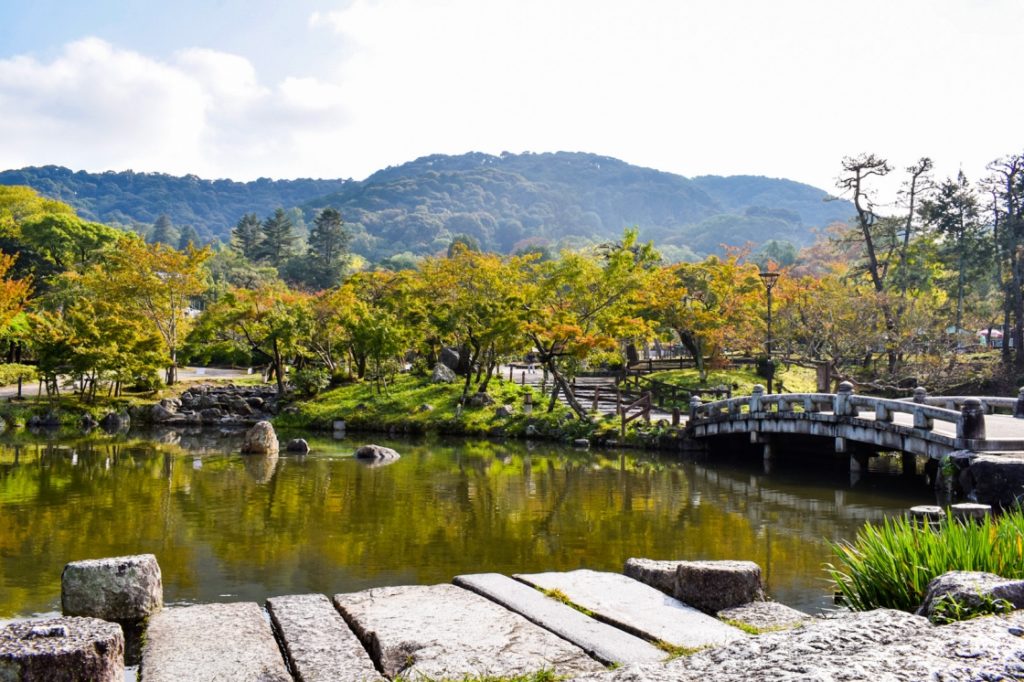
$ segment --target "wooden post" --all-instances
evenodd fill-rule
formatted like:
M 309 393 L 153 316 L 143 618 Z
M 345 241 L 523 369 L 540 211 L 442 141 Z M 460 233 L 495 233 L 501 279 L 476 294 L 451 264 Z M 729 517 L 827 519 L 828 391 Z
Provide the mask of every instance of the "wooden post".
M 1012 415 L 1016 418 L 1024 418 L 1024 387 L 1020 387 L 1017 399 L 1014 410 L 1014 415 Z M 20 389 L 19 394 L 20 396 Z
M 622 401 L 621 392 L 618 386 L 616 386 L 616 400 L 615 398 L 616 406 L 616 414 L 621 414 L 622 410 Z
M 514 369 L 512 364 L 510 362 L 509 369 L 509 382 L 513 381 L 513 373 Z
M 678 427 L 680 422 L 680 411 L 678 407 L 673 407 L 672 412 L 672 427 Z
M 592 404 L 592 411 L 596 412 L 599 408 L 600 387 L 596 386 L 594 390 L 594 394 Z
M 524 404 L 523 406 L 524 414 L 529 415 L 532 413 L 533 406 L 532 397 L 532 390 L 524 395 Z

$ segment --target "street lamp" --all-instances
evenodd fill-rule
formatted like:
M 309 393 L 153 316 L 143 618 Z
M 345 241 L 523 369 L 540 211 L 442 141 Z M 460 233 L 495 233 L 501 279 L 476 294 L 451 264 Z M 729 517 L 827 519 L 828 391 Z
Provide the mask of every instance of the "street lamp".
M 773 393 L 774 362 L 772 356 L 772 291 L 781 273 L 767 270 L 758 273 L 765 287 L 767 295 L 767 336 L 766 340 L 767 366 L 767 393 Z

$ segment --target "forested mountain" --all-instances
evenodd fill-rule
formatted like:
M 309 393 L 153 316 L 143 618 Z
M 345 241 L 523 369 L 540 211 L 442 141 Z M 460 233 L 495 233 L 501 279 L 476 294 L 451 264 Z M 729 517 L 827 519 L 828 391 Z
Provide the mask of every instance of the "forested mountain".
M 268 216 L 276 206 L 303 208 L 309 220 L 320 208 L 337 207 L 353 237 L 351 249 L 373 260 L 404 253 L 419 255 L 443 251 L 458 234 L 473 238 L 485 249 L 508 252 L 535 245 L 578 245 L 618 238 L 624 227 L 638 225 L 643 238 L 653 240 L 671 259 L 692 257 L 720 250 L 722 245 L 763 244 L 770 240 L 788 241 L 800 247 L 813 241 L 813 229 L 850 218 L 853 207 L 846 201 L 825 202 L 826 191 L 787 180 L 748 176 L 687 178 L 592 154 L 560 152 L 556 153 L 433 155 L 376 172 L 363 181 L 329 180 L 256 181 L 247 183 L 129 172 L 90 174 L 52 166 L 0 172 L 0 184 L 26 184 L 49 196 L 71 203 L 87 218 L 123 224 L 151 223 L 163 213 L 176 225 L 195 225 L 201 237 L 227 240 L 231 228 L 246 211 Z
M 316 197 L 338 191 L 350 180 L 272 180 L 264 178 L 249 182 L 226 180 L 205 180 L 192 175 L 181 177 L 158 173 L 140 173 L 132 171 L 92 173 L 82 171 L 74 172 L 59 165 L 0 171 L 0 185 L 28 185 L 45 196 L 71 204 L 83 218 L 129 227 L 153 224 L 161 214 L 168 216 L 172 224 L 179 227 L 190 225 L 196 229 L 202 241 L 227 240 L 230 229 L 244 213 L 253 212 L 266 216 L 281 206 L 298 206 Z

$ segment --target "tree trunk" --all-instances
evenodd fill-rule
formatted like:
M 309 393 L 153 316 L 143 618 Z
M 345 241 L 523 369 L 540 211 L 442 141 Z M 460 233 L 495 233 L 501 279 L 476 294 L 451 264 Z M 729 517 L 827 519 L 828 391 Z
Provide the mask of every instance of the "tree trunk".
M 273 344 L 273 355 L 277 386 L 277 392 L 278 396 L 283 396 L 285 392 L 283 368 L 283 359 L 276 339 L 275 337 Z

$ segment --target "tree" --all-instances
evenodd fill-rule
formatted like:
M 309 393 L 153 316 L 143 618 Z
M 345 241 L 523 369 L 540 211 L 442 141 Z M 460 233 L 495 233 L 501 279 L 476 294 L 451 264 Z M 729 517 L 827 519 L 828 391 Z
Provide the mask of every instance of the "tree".
M 616 349 L 619 339 L 648 335 L 650 329 L 637 314 L 635 297 L 644 285 L 650 269 L 658 259 L 651 244 L 639 245 L 636 230 L 627 230 L 619 243 L 609 245 L 600 259 L 566 251 L 559 260 L 534 263 L 524 278 L 524 292 L 526 320 L 525 331 L 527 338 L 537 350 L 540 361 L 551 374 L 557 387 L 565 396 L 572 409 L 583 419 L 587 412 L 576 398 L 562 371 L 566 363 L 577 362 L 593 351 Z M 548 410 L 554 408 L 554 394 Z
M 991 174 L 987 181 L 992 195 L 993 227 L 993 240 L 998 250 L 1000 273 L 1003 280 L 1004 304 L 1004 328 L 1003 361 L 1009 362 L 1011 343 L 1015 349 L 1014 365 L 1019 368 L 1024 367 L 1024 154 L 1007 156 L 994 162 L 989 167 Z M 1010 336 L 1011 318 L 1013 323 L 1011 342 L 1005 342 Z
M 169 217 L 165 214 L 161 214 L 154 223 L 149 240 L 150 243 L 161 243 L 167 245 L 171 245 L 175 243 L 174 234 L 174 228 Z
M 258 216 L 254 213 L 246 213 L 231 231 L 231 245 L 247 259 L 255 262 L 259 257 L 259 249 L 262 236 L 262 224 Z
M 196 340 L 226 342 L 236 347 L 251 352 L 254 360 L 268 362 L 275 377 L 279 396 L 285 393 L 285 364 L 297 351 L 306 323 L 307 302 L 304 296 L 292 291 L 278 280 L 250 290 L 232 287 L 203 313 L 193 335 Z
M 279 268 L 283 266 L 289 257 L 293 255 L 294 247 L 296 238 L 293 231 L 294 224 L 283 208 L 277 208 L 273 214 L 263 222 L 261 229 L 262 236 L 257 251 L 258 259 L 267 261 L 271 265 Z
M 345 229 L 340 212 L 332 208 L 326 208 L 319 213 L 314 222 L 314 226 L 309 235 L 306 274 L 303 281 L 315 288 L 324 289 L 336 286 L 341 280 L 350 236 Z
M 956 179 L 948 178 L 939 187 L 933 198 L 922 203 L 921 214 L 926 224 L 937 232 L 944 240 L 939 252 L 956 273 L 955 296 L 955 327 L 958 333 L 963 326 L 963 318 L 965 291 L 969 289 L 968 278 L 985 278 L 991 262 L 991 254 L 985 228 L 981 220 L 978 198 L 961 170 Z
M 190 246 L 199 246 L 200 237 L 196 229 L 191 225 L 187 225 L 182 228 L 179 238 L 178 245 L 178 250 L 185 251 Z
M 856 209 L 855 230 L 863 248 L 863 260 L 861 271 L 868 276 L 875 292 L 880 294 L 890 290 L 898 291 L 899 297 L 882 297 L 880 301 L 886 322 L 888 367 L 889 373 L 895 373 L 900 359 L 894 345 L 900 333 L 899 327 L 905 299 L 913 274 L 910 268 L 910 245 L 916 229 L 917 203 L 929 187 L 928 174 L 933 166 L 931 160 L 925 157 L 906 169 L 908 179 L 901 193 L 906 212 L 903 216 L 884 216 L 879 214 L 871 180 L 889 175 L 892 168 L 886 160 L 871 154 L 864 154 L 854 157 L 845 157 L 842 162 L 843 173 L 836 184 L 849 196 Z
M 203 265 L 210 255 L 208 247 L 200 250 L 193 247 L 178 251 L 161 243 L 147 245 L 134 236 L 124 235 L 111 252 L 107 262 L 102 268 L 94 267 L 93 274 L 103 279 L 99 285 L 107 295 L 122 302 L 137 315 L 148 321 L 164 341 L 168 362 L 165 383 L 175 384 L 179 348 L 191 325 L 190 311 L 192 299 L 203 293 L 206 285 L 206 273 Z
M 763 318 L 764 292 L 757 267 L 751 264 L 742 264 L 735 253 L 723 259 L 712 255 L 700 263 L 679 263 L 659 269 L 652 279 L 651 287 L 642 294 L 646 310 L 656 325 L 674 331 L 693 358 L 702 382 L 706 380 L 708 371 L 707 360 L 723 363 L 725 350 L 757 350 L 763 337 Z

